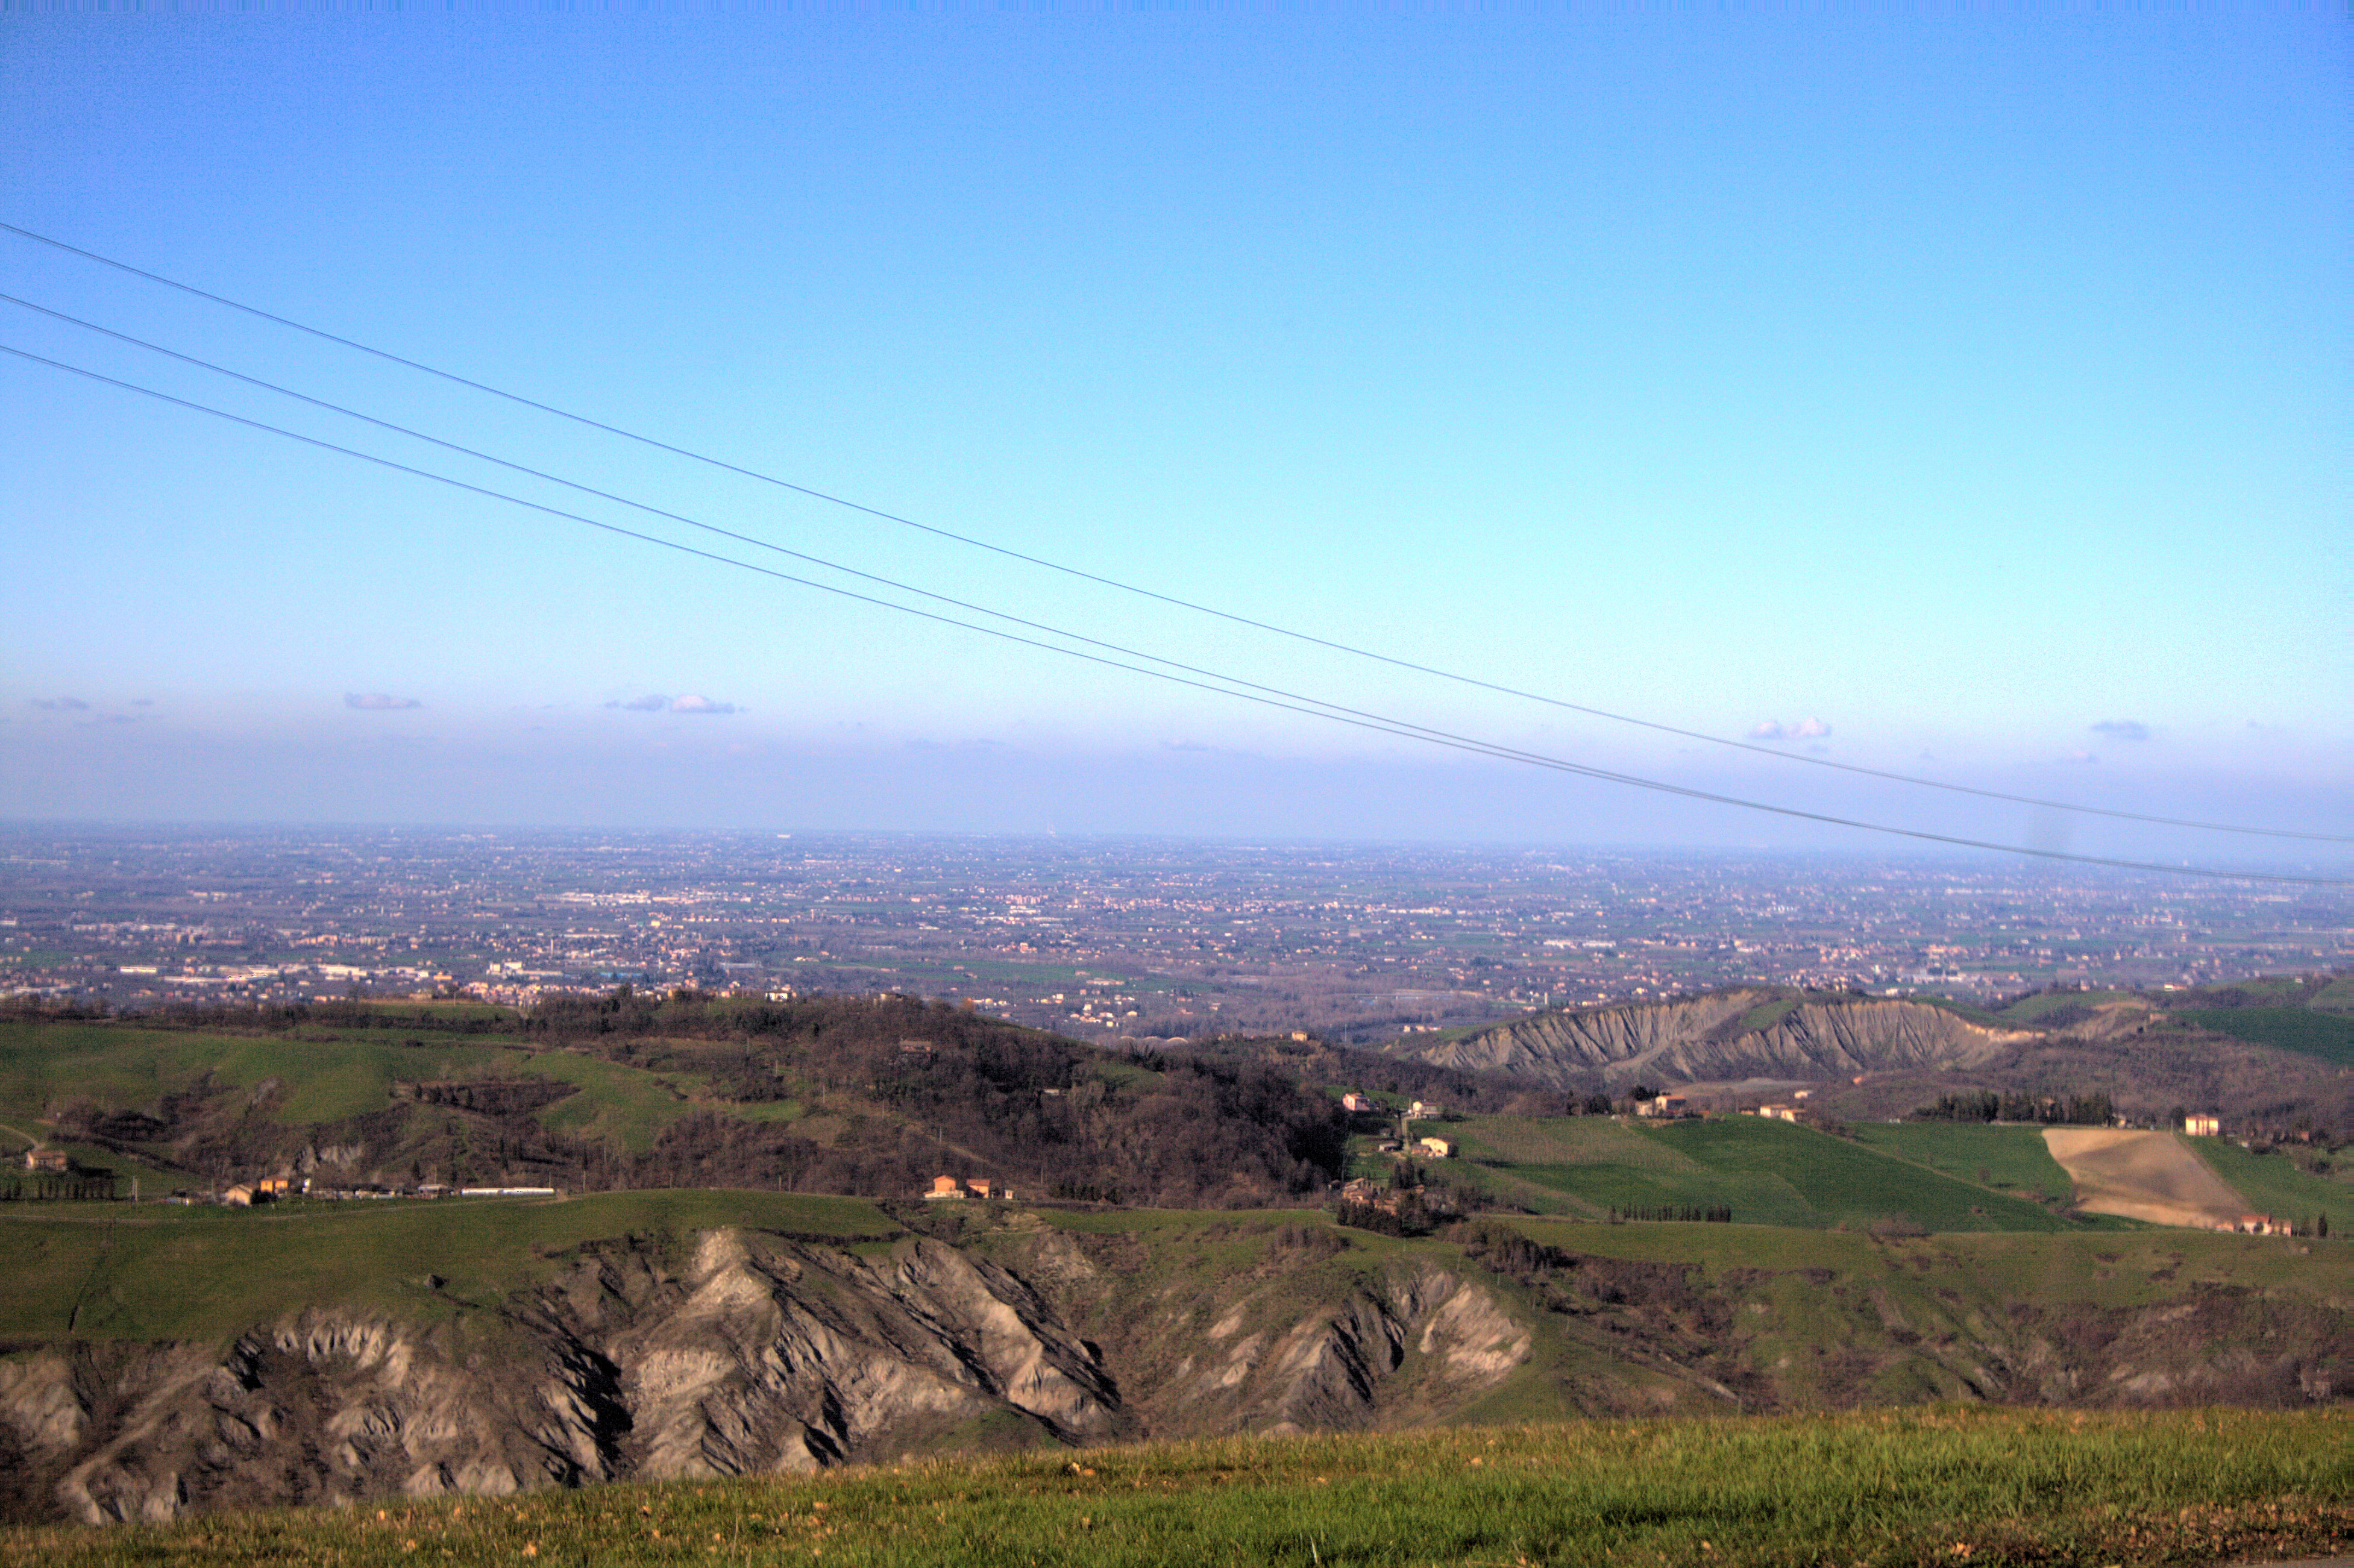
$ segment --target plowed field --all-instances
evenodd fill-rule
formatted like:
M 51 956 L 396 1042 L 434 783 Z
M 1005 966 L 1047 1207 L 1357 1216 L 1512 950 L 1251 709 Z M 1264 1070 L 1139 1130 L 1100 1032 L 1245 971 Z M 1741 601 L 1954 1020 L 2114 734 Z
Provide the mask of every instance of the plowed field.
M 2251 1210 L 2245 1199 L 2216 1175 L 2172 1132 L 2106 1128 L 2053 1128 L 2042 1134 L 2052 1155 L 2072 1178 L 2081 1209 L 2160 1224 L 2203 1228 L 2232 1225 Z

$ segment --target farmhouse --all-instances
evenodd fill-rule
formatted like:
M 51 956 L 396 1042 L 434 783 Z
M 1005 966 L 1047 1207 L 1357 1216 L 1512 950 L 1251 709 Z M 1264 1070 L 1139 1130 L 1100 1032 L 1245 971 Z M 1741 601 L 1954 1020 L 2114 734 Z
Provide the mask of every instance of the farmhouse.
M 2219 1137 L 2221 1131 L 2220 1118 L 2213 1115 L 2187 1115 L 2184 1119 L 2183 1129 L 2186 1135 L 2197 1137 Z
M 1341 1104 L 1344 1111 L 1356 1114 L 1369 1113 L 1377 1109 L 1375 1103 L 1361 1093 L 1350 1092 L 1342 1095 Z
M 25 1158 L 25 1168 L 31 1171 L 64 1173 L 69 1170 L 70 1161 L 65 1150 L 35 1148 L 27 1151 Z
M 1417 1139 L 1416 1147 L 1420 1152 L 1432 1158 L 1442 1159 L 1452 1158 L 1453 1147 L 1450 1141 L 1445 1139 L 1434 1136 Z
M 962 1201 L 969 1198 L 1011 1200 L 1013 1195 L 1010 1188 L 1001 1182 L 980 1177 L 961 1179 L 949 1175 L 941 1175 L 935 1178 L 929 1190 L 920 1195 L 926 1201 Z
M 1673 1118 L 1684 1116 L 1690 1104 L 1685 1097 L 1661 1094 L 1637 1104 L 1637 1115 L 1647 1118 Z

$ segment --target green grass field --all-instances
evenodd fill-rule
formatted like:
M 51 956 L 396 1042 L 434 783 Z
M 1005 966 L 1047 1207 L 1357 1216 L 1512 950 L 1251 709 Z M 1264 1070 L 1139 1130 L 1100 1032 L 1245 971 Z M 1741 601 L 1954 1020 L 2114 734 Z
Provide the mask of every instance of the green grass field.
M 2115 1233 L 1958 1233 L 1883 1241 L 1856 1231 L 1843 1234 L 1767 1226 L 1669 1224 L 1606 1225 L 1522 1216 L 1508 1222 L 1532 1237 L 1575 1253 L 1693 1266 L 1712 1274 L 1743 1270 L 1824 1271 L 1856 1298 L 1879 1293 L 1920 1318 L 2004 1301 L 2081 1302 L 2102 1308 L 2141 1307 L 2178 1298 L 2187 1283 L 2328 1297 L 2343 1288 L 2354 1247 L 2333 1238 L 2325 1260 L 2264 1238 L 2154 1226 Z M 1828 1310 L 1819 1300 L 1808 1310 Z
M 1932 1409 L 1894 1414 L 1716 1422 L 1594 1423 L 1183 1443 L 843 1470 L 812 1478 L 620 1486 L 515 1498 L 221 1516 L 174 1526 L 0 1531 L 0 1564 L 62 1568 L 122 1564 L 642 1564 L 809 1562 L 884 1568 L 939 1564 L 1069 1568 L 1220 1564 L 1349 1568 L 1566 1564 L 1900 1567 L 2020 1564 L 2124 1568 L 2326 1555 L 2354 1544 L 2354 1421 L 2344 1413 L 2188 1412 L 2100 1415 Z
M 0 1023 L 0 1127 L 46 1134 L 39 1119 L 73 1101 L 87 1099 L 105 1111 L 151 1108 L 164 1094 L 187 1091 L 210 1076 L 212 1083 L 251 1092 L 274 1077 L 285 1087 L 270 1115 L 282 1124 L 329 1122 L 377 1111 L 391 1104 L 396 1082 L 492 1076 L 543 1076 L 575 1085 L 580 1092 L 545 1109 L 539 1119 L 553 1130 L 599 1137 L 632 1152 L 650 1149 L 663 1128 L 695 1108 L 691 1099 L 708 1086 L 693 1074 L 662 1074 L 562 1049 L 544 1049 L 493 1039 L 428 1035 L 413 1044 L 392 1031 L 317 1031 L 300 1035 L 260 1036 L 140 1029 L 111 1025 Z M 800 1107 L 780 1103 L 731 1109 L 749 1119 L 790 1118 Z
M 2001 1011 L 1999 1018 L 2013 1025 L 2034 1025 L 2052 1013 L 2068 1009 L 2097 1007 L 2105 1003 L 2134 999 L 2137 993 L 2118 991 L 2068 991 L 2041 992 L 2024 998 Z
M 2071 1185 L 2030 1129 L 1891 1127 L 1859 1128 L 1857 1143 L 1776 1119 L 1735 1117 L 1631 1127 L 1606 1118 L 1471 1118 L 1449 1128 L 1490 1189 L 1534 1211 L 1594 1217 L 1617 1209 L 1731 1205 L 1735 1222 L 1808 1228 L 1861 1227 L 1901 1216 L 1933 1231 L 2058 1231 L 2080 1226 L 2022 1195 L 2041 1191 L 2064 1199 Z M 1989 1185 L 1976 1181 L 1980 1168 L 1988 1171 Z
M 540 1054 L 521 1047 L 441 1038 L 414 1046 L 387 1033 L 319 1039 L 141 1029 L 101 1024 L 0 1023 L 0 1107 L 22 1118 L 85 1097 L 107 1110 L 150 1107 L 164 1093 L 187 1090 L 209 1074 L 221 1084 L 250 1091 L 274 1076 L 289 1086 L 276 1118 L 298 1122 L 336 1119 L 382 1108 L 389 1100 L 393 1082 L 519 1068 Z
M 1959 1180 L 2031 1198 L 2039 1192 L 2064 1200 L 2073 1186 L 2064 1170 L 2052 1159 L 2038 1128 L 1959 1123 L 1857 1123 L 1850 1128 L 1856 1140 L 1875 1151 L 1930 1168 Z
M 2255 1154 L 2223 1138 L 2199 1138 L 2183 1139 L 2215 1172 L 2244 1196 L 2256 1211 L 2303 1224 L 2326 1212 L 2335 1231 L 2354 1224 L 2354 1170 L 2320 1177 L 2298 1169 L 2285 1152 Z
M 547 1257 L 588 1241 L 631 1234 L 683 1236 L 706 1227 L 730 1225 L 854 1238 L 894 1234 L 900 1228 L 867 1200 L 747 1192 L 661 1191 L 594 1194 L 565 1200 L 461 1199 L 291 1203 L 255 1209 L 82 1203 L 0 1205 L 0 1337 L 27 1340 L 79 1338 L 213 1341 L 312 1303 L 356 1303 L 435 1321 L 464 1308 L 492 1308 L 556 1266 Z
M 2217 1033 L 2317 1058 L 2340 1066 L 2354 1066 L 2354 1018 L 2305 1007 L 2255 1007 L 2225 1009 L 2183 1009 L 2169 1015 Z

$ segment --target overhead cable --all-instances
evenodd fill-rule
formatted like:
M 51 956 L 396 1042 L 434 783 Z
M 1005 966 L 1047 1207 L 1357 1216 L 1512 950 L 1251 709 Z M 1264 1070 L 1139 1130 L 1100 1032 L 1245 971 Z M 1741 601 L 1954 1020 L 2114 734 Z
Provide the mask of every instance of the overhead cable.
M 1403 670 L 1594 717 L 1767 757 L 1918 787 L 2031 806 L 2200 831 L 2332 842 L 2354 842 L 2354 837 L 2159 816 L 2036 797 L 1914 776 L 1740 740 L 1592 706 L 1351 644 L 1118 579 L 890 512 L 654 438 L 348 338 L 13 224 L 0 222 L 1 230 L 302 334 L 592 429 L 901 526 L 1066 576 L 1227 622 Z
M 1740 798 L 1585 765 L 1365 713 L 1206 671 L 1188 674 L 1140 665 L 822 582 L 520 497 L 237 414 L 2 344 L 0 353 L 235 424 L 604 532 L 931 621 L 1169 683 L 1394 736 L 1661 793 L 1820 823 L 1956 846 L 2064 862 L 2171 874 L 2327 886 L 2354 885 L 2354 879 L 2223 869 L 2073 853 L 1901 827 Z

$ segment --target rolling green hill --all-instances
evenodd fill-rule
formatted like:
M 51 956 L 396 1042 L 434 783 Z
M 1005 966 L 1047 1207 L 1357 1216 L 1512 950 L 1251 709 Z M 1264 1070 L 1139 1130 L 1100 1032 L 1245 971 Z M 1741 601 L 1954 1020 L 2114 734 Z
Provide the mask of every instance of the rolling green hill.
M 288 1203 L 247 1211 L 207 1206 L 18 1204 L 0 1207 L 0 1335 L 21 1341 L 66 1338 L 213 1340 L 309 1305 L 379 1308 L 431 1322 L 466 1307 L 489 1308 L 553 1271 L 544 1259 L 587 1242 L 631 1234 L 678 1237 L 720 1224 L 853 1239 L 898 1234 L 901 1228 L 866 1200 L 776 1193 L 668 1191 L 592 1194 L 569 1200 L 458 1199 Z
M 2300 1170 L 2285 1150 L 2255 1153 L 2222 1138 L 2185 1139 L 2184 1143 L 2244 1197 L 2255 1210 L 2302 1225 L 2325 1213 L 2334 1228 L 2342 1232 L 2354 1224 L 2354 1171 L 2340 1165 L 2325 1177 Z
M 1594 1217 L 1618 1211 L 1730 1205 L 1735 1222 L 1818 1229 L 1908 1221 L 1930 1231 L 2057 1231 L 2074 1228 L 2113 1229 L 2120 1221 L 2071 1220 L 2027 1196 L 2040 1192 L 2064 1200 L 2071 1187 L 2031 1129 L 1897 1127 L 1859 1128 L 1855 1142 L 1770 1118 L 1740 1117 L 1641 1127 L 1596 1117 L 1559 1118 L 1470 1118 L 1450 1127 L 1473 1169 L 1495 1195 L 1535 1210 Z
M 1873 1150 L 1932 1169 L 1956 1179 L 2034 1202 L 2044 1196 L 2063 1201 L 2072 1190 L 2069 1176 L 2052 1157 L 2038 1128 L 1962 1123 L 1855 1123 L 1848 1130 L 1858 1142 Z
M 2215 1033 L 2311 1056 L 2342 1066 L 2354 1066 L 2354 1018 L 2309 1007 L 2246 1007 L 2221 1009 L 2209 1008 L 2176 1010 L 2171 1015 Z

